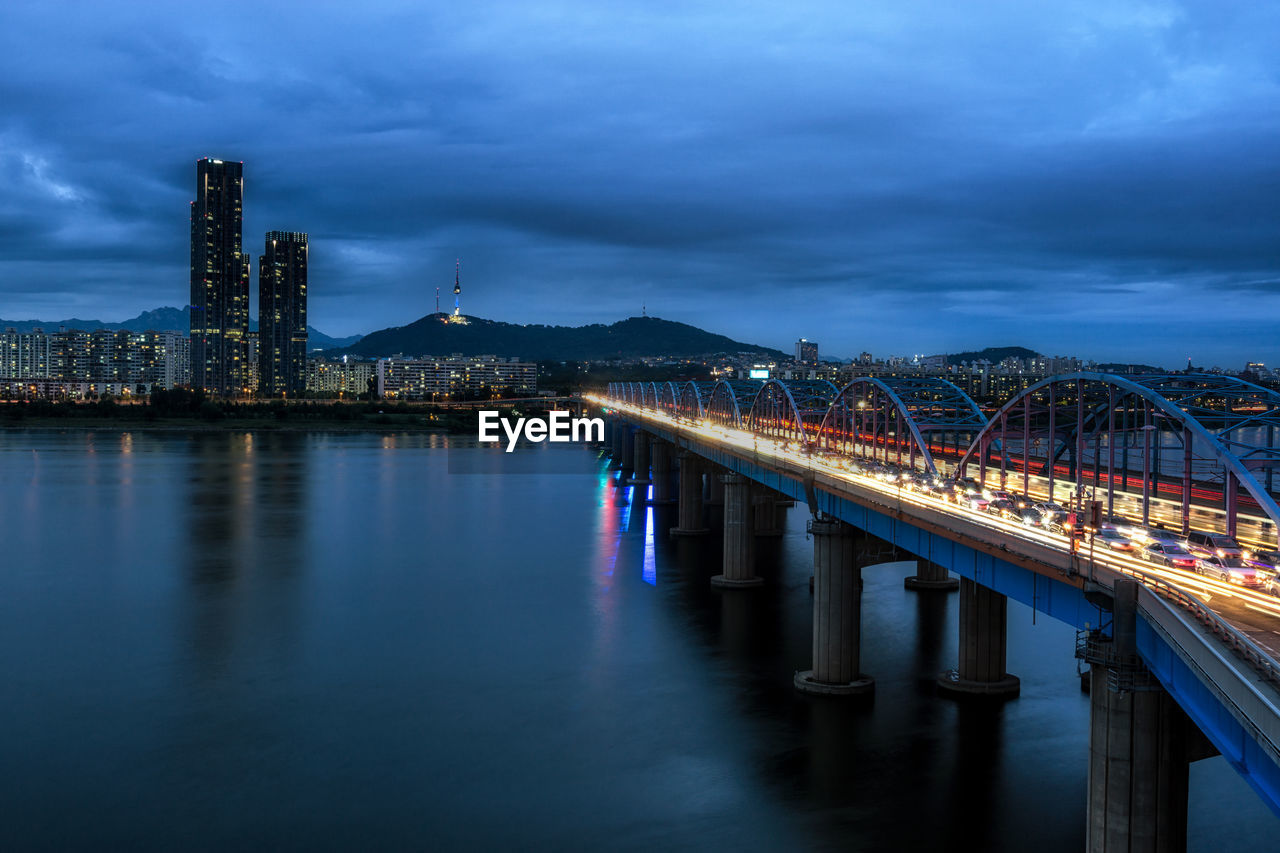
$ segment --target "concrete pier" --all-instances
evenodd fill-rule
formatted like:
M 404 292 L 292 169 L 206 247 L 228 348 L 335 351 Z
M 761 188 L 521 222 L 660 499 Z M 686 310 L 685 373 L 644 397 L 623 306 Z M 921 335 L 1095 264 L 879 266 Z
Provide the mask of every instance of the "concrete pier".
M 760 586 L 764 580 L 755 575 L 754 515 L 750 501 L 751 485 L 745 477 L 732 473 L 718 476 L 724 486 L 724 530 L 723 573 L 711 578 L 711 585 L 724 588 L 748 588 Z
M 1006 672 L 1006 630 L 1007 600 L 1005 596 L 966 578 L 961 578 L 959 589 L 959 664 L 956 670 L 945 671 L 938 676 L 938 684 L 945 692 L 958 695 L 975 695 L 1009 698 L 1016 697 L 1020 689 L 1020 680 Z
M 673 446 L 664 440 L 652 438 L 650 442 L 650 452 L 652 471 L 653 487 L 651 503 L 656 504 L 669 504 L 675 502 L 671 461 Z
M 611 458 L 609 466 L 609 470 L 619 470 L 622 466 L 624 440 L 627 428 L 625 423 L 615 418 L 610 420 L 611 432 Z
M 711 506 L 722 506 L 725 501 L 725 485 L 715 473 L 708 477 L 708 494 L 707 503 Z M 718 469 L 722 471 L 725 469 Z
M 1123 579 L 1114 584 L 1112 634 L 1109 639 L 1098 632 L 1090 633 L 1082 656 L 1090 662 L 1090 747 L 1086 851 L 1093 853 L 1127 853 L 1131 851 L 1186 851 L 1187 831 L 1189 764 L 1217 752 L 1142 663 L 1136 648 L 1137 582 Z
M 947 591 L 953 591 L 959 589 L 959 579 L 950 577 L 946 568 L 925 559 L 920 559 L 917 563 L 917 574 L 904 578 L 904 585 L 906 589 L 918 591 L 936 590 Z
M 629 485 L 646 486 L 650 484 L 649 467 L 650 469 L 649 457 L 650 437 L 648 433 L 642 430 L 636 430 L 634 434 L 632 475 L 628 480 Z
M 634 465 L 634 453 L 635 437 L 639 432 L 629 424 L 624 426 L 622 431 L 621 460 L 620 469 L 624 475 L 629 476 L 633 469 Z
M 698 456 L 688 451 L 680 451 L 678 458 L 678 526 L 670 529 L 670 534 L 674 536 L 695 536 L 708 534 L 709 530 L 703 523 L 702 482 L 702 465 Z
M 757 486 L 752 489 L 751 501 L 754 518 L 754 535 L 758 537 L 778 537 L 783 535 L 783 525 L 779 523 L 778 518 L 782 513 L 778 506 L 778 502 L 771 489 Z
M 793 686 L 805 693 L 835 696 L 868 694 L 874 690 L 874 680 L 859 672 L 860 658 L 861 568 L 858 562 L 858 542 L 851 527 L 843 522 L 831 520 L 810 520 L 808 529 L 814 540 L 814 596 L 812 670 L 796 672 Z

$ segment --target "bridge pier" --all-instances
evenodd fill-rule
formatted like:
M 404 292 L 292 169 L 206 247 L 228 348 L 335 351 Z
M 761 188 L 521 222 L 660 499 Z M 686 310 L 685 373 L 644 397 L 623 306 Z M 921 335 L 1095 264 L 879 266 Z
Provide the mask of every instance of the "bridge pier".
M 918 591 L 936 590 L 951 591 L 958 589 L 960 584 L 958 579 L 950 577 L 946 568 L 926 559 L 918 559 L 917 564 L 917 574 L 904 578 L 904 585 L 906 589 Z
M 708 477 L 708 489 L 707 504 L 710 506 L 722 506 L 725 502 L 725 483 L 719 479 L 718 473 L 711 473 Z M 716 469 L 710 469 L 714 472 Z
M 1090 663 L 1090 750 L 1087 837 L 1087 853 L 1114 853 L 1134 851 L 1182 851 L 1186 850 L 1189 766 L 1191 761 L 1217 754 L 1214 748 L 1143 664 L 1136 649 L 1137 581 L 1117 580 L 1113 589 L 1113 630 L 1110 638 L 1092 630 L 1076 653 Z
M 783 525 L 778 523 L 778 518 L 781 513 L 778 507 L 778 502 L 772 491 L 766 487 L 753 487 L 751 497 L 754 520 L 754 535 L 758 537 L 778 537 L 783 535 Z
M 628 424 L 623 424 L 620 460 L 620 469 L 624 477 L 632 472 L 634 465 L 634 436 L 639 433 L 637 429 Z
M 959 668 L 942 672 L 936 680 L 944 692 L 959 695 L 975 695 L 1010 698 L 1016 697 L 1021 689 L 1018 677 L 1006 673 L 1007 611 L 1007 597 L 962 576 L 959 587 Z
M 703 523 L 702 484 L 702 466 L 697 456 L 689 451 L 680 451 L 678 458 L 678 526 L 670 529 L 670 534 L 674 536 L 695 536 L 708 534 L 709 530 Z
M 745 588 L 758 587 L 763 583 L 763 579 L 755 575 L 754 516 L 750 500 L 751 486 L 748 479 L 734 472 L 716 477 L 724 483 L 724 530 L 723 573 L 711 578 L 711 585 L 726 588 Z
M 609 421 L 611 429 L 611 448 L 609 470 L 618 470 L 622 468 L 623 444 L 625 439 L 626 425 L 620 419 L 614 418 Z
M 650 435 L 643 430 L 637 429 L 634 435 L 634 441 L 632 474 L 628 481 L 629 485 L 646 486 L 650 484 L 649 469 L 650 465 L 649 460 Z
M 674 502 L 672 484 L 672 472 L 671 459 L 672 445 L 665 441 L 657 438 L 651 438 L 651 459 L 653 483 L 652 504 L 669 504 Z
M 814 539 L 814 599 L 812 669 L 795 673 L 793 682 L 796 689 L 811 694 L 837 696 L 867 694 L 874 690 L 874 680 L 859 672 L 860 660 L 861 568 L 858 562 L 858 542 L 851 527 L 843 522 L 832 520 L 811 520 L 807 526 Z

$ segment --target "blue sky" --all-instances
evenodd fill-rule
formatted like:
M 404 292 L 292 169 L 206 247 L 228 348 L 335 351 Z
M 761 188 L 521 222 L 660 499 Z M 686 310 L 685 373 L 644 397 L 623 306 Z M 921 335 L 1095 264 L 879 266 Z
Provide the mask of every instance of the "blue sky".
M 582 324 L 648 313 L 781 348 L 803 334 L 832 355 L 933 353 L 1009 343 L 1105 360 L 1242 365 L 1246 358 L 1280 364 L 1280 6 L 1254 2 L 924 2 L 802 3 L 594 2 L 94 4 L 8 2 L 0 6 L 0 318 L 127 317 L 152 307 L 185 304 L 194 161 L 203 155 L 246 161 L 245 244 L 256 260 L 267 229 L 311 233 L 311 323 L 329 334 L 350 334 L 407 322 L 432 310 L 436 285 L 448 299 L 455 257 L 463 258 L 464 311 L 505 321 Z

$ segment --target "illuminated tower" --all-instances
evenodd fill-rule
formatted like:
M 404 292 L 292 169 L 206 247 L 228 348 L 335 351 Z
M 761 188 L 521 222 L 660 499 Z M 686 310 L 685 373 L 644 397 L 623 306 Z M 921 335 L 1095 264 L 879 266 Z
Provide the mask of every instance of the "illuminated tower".
M 259 387 L 262 396 L 299 397 L 305 389 L 306 378 L 307 326 L 308 238 L 306 233 L 271 231 L 265 235 L 265 253 L 259 260 Z
M 246 346 L 249 323 L 249 261 L 242 251 L 243 190 L 243 163 L 205 158 L 197 161 L 196 199 L 191 204 L 190 294 L 191 385 L 211 394 L 231 396 L 245 391 Z
M 460 259 L 456 260 L 455 279 L 455 286 L 453 291 L 455 295 L 455 308 L 453 314 L 454 317 L 460 317 L 460 307 L 459 305 L 461 289 L 460 284 Z

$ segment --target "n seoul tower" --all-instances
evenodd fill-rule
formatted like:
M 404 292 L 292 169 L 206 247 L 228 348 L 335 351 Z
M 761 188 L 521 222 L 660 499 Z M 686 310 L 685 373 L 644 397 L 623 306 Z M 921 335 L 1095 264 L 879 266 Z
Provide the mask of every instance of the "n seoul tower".
M 460 259 L 456 259 L 455 286 L 453 290 L 455 297 L 455 306 L 453 316 L 456 318 L 460 316 L 459 300 L 461 291 L 460 282 Z

